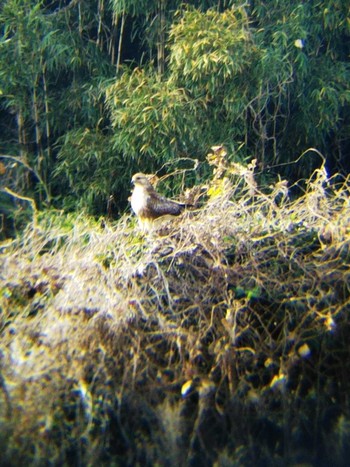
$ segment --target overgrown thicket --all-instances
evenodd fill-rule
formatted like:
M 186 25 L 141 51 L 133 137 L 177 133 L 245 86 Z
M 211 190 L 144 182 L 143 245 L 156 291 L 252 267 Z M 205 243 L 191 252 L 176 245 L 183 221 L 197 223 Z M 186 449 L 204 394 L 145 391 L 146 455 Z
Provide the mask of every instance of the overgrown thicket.
M 323 164 L 303 185 L 304 196 L 291 201 L 287 181 L 281 180 L 262 190 L 254 179 L 255 160 L 247 166 L 229 162 L 223 148 L 216 148 L 208 159 L 214 170 L 210 182 L 191 191 L 204 198 L 202 206 L 142 237 L 133 219 L 127 215 L 113 225 L 88 223 L 81 217 L 36 214 L 24 234 L 1 251 L 1 434 L 1 459 L 3 465 L 64 465 L 213 465 L 307 465 L 345 466 L 350 452 L 349 389 L 349 271 L 349 182 L 340 177 L 328 178 Z
M 21 196 L 33 196 L 40 207 L 51 205 L 71 211 L 85 210 L 97 216 L 111 209 L 114 215 L 122 213 L 127 205 L 125 193 L 131 174 L 138 171 L 153 172 L 181 157 L 201 160 L 212 145 L 225 143 L 235 161 L 256 158 L 261 171 L 283 171 L 292 180 L 310 176 L 317 166 L 311 153 L 299 164 L 288 164 L 310 147 L 314 147 L 327 157 L 327 169 L 347 175 L 349 168 L 349 9 L 347 3 L 336 0 L 309 2 L 256 1 L 242 5 L 232 1 L 196 1 L 188 2 L 157 0 L 117 0 L 69 1 L 5 0 L 0 7 L 0 165 L 2 213 L 7 216 L 21 206 L 19 199 L 3 191 L 4 186 Z M 204 169 L 200 176 L 204 179 L 209 175 Z

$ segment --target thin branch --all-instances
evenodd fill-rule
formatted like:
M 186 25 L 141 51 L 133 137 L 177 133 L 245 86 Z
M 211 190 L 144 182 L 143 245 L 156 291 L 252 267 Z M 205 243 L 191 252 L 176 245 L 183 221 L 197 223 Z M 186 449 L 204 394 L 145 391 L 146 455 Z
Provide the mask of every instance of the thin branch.
M 27 170 L 34 174 L 42 186 L 44 190 L 48 204 L 51 200 L 51 197 L 44 181 L 39 174 L 20 158 L 15 156 L 5 155 L 1 155 L 0 153 L 0 158 L 12 160 L 23 165 Z M 28 199 L 24 197 L 21 199 L 25 199 L 29 200 Z M 20 197 L 19 194 L 17 197 L 21 198 Z M 14 192 L 10 193 L 13 194 L 13 193 Z M 7 190 L 9 189 L 4 189 Z

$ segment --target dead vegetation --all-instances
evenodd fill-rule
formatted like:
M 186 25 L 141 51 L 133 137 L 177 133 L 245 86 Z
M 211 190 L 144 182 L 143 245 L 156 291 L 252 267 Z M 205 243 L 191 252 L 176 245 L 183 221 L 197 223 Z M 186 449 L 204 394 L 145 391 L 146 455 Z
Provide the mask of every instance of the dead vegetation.
M 221 149 L 209 159 L 216 168 L 203 207 L 161 227 L 158 231 L 143 238 L 129 215 L 112 225 L 97 226 L 83 217 L 72 218 L 56 213 L 40 214 L 23 236 L 1 250 L 1 338 L 0 437 L 2 465 L 169 465 L 272 466 L 304 464 L 343 466 L 350 453 L 349 382 L 350 364 L 349 329 L 350 272 L 349 181 L 328 180 L 323 166 L 304 184 L 305 194 L 295 200 L 289 199 L 287 184 L 281 180 L 261 192 L 254 179 L 254 162 L 247 167 L 227 163 Z

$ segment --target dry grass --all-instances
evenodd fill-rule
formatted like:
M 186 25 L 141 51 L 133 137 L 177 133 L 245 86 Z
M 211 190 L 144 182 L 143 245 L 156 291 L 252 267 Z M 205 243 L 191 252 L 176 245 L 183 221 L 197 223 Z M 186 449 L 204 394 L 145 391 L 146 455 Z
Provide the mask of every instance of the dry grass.
M 350 266 L 349 190 L 347 181 L 328 180 L 323 167 L 306 182 L 304 195 L 291 202 L 285 182 L 279 181 L 263 193 L 256 186 L 253 166 L 229 165 L 219 153 L 210 158 L 215 170 L 203 207 L 169 223 L 144 238 L 132 218 L 127 216 L 113 225 L 100 226 L 81 218 L 47 213 L 30 225 L 24 235 L 1 252 L 1 318 L 0 440 L 2 465 L 196 465 L 277 466 L 291 464 L 343 465 L 350 452 L 349 382 L 350 364 L 349 330 Z

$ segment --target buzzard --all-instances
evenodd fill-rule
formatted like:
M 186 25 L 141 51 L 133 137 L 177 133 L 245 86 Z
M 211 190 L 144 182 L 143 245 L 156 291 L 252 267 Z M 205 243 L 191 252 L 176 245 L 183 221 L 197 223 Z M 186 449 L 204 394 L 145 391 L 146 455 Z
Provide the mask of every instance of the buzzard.
M 134 187 L 130 200 L 132 209 L 137 216 L 142 227 L 149 225 L 154 220 L 166 215 L 176 216 L 180 215 L 187 205 L 166 198 L 157 193 L 149 180 L 148 176 L 142 173 L 137 173 L 132 178 L 132 183 Z

